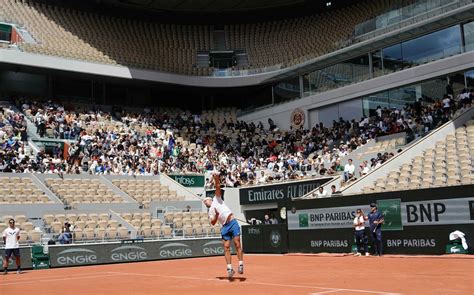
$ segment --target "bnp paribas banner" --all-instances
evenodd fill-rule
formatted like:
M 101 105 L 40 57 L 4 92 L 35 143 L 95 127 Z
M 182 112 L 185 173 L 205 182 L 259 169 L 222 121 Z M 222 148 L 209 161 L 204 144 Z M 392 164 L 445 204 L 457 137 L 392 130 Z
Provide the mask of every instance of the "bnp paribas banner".
M 205 183 L 204 175 L 167 175 L 170 177 L 180 184 L 186 187 L 204 187 Z
M 474 197 L 461 198 L 430 200 L 403 202 L 399 199 L 386 199 L 377 201 L 378 210 L 384 214 L 384 223 L 382 227 L 382 231 L 397 231 L 402 230 L 406 226 L 433 225 L 470 224 L 474 224 Z M 320 208 L 291 211 L 287 211 L 288 225 L 288 230 L 334 229 L 339 228 L 352 228 L 356 210 L 360 208 L 367 215 L 370 211 L 370 207 L 365 204 L 340 207 Z

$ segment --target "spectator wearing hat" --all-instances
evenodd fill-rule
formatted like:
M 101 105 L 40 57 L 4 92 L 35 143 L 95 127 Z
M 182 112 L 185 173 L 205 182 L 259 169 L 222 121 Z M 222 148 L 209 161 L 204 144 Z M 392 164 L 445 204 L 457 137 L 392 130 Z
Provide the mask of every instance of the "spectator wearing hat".
M 368 215 L 364 217 L 365 220 L 369 220 L 370 230 L 370 235 L 373 243 L 374 249 L 374 255 L 382 256 L 383 252 L 382 231 L 381 227 L 384 222 L 384 217 L 382 213 L 378 211 L 377 205 L 375 203 L 371 203 L 370 206 L 371 211 Z

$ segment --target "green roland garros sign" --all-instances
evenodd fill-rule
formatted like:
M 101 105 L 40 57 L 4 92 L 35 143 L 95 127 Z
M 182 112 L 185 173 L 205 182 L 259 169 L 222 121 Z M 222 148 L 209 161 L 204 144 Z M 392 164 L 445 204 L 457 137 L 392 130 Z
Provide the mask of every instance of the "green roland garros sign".
M 180 184 L 186 187 L 204 187 L 205 184 L 204 175 L 167 175 L 170 177 Z

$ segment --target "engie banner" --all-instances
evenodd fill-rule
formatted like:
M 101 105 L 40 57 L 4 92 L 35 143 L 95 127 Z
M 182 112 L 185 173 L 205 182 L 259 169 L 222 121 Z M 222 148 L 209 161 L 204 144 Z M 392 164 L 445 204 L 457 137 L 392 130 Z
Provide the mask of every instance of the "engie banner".
M 167 259 L 186 258 L 224 255 L 224 250 L 221 239 L 191 239 L 173 240 L 149 241 L 130 243 L 114 243 L 65 245 L 51 246 L 49 248 L 51 267 L 103 264 Z
M 288 231 L 290 252 L 350 252 L 354 241 L 354 233 L 353 222 L 356 210 L 360 208 L 364 211 L 366 215 L 370 212 L 369 203 L 376 203 L 379 211 L 384 214 L 384 223 L 382 227 L 382 234 L 385 253 L 428 254 L 439 254 L 455 252 L 470 252 L 452 245 L 448 235 L 456 230 L 464 233 L 468 244 L 474 246 L 474 185 L 463 186 L 383 193 L 311 200 L 304 200 L 292 202 L 294 209 L 287 208 Z M 366 233 L 371 244 L 370 233 L 366 222 Z
M 304 195 L 317 188 L 333 178 L 319 178 L 317 179 L 313 179 L 298 181 L 292 181 L 280 184 L 265 185 L 242 188 L 239 190 L 240 202 L 241 205 L 256 204 L 260 203 L 277 202 L 284 199 L 289 199 L 299 197 Z

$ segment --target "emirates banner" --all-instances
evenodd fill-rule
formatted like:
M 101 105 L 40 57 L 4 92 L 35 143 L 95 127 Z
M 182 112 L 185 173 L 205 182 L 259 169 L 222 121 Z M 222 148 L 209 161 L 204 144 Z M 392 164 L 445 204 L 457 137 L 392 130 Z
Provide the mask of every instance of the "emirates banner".
M 333 178 L 316 178 L 314 179 L 310 179 L 298 181 L 290 181 L 282 183 L 246 187 L 239 189 L 240 203 L 241 205 L 256 204 L 262 203 L 277 202 L 281 201 L 285 199 L 290 199 L 300 197 L 312 191 L 332 179 Z

